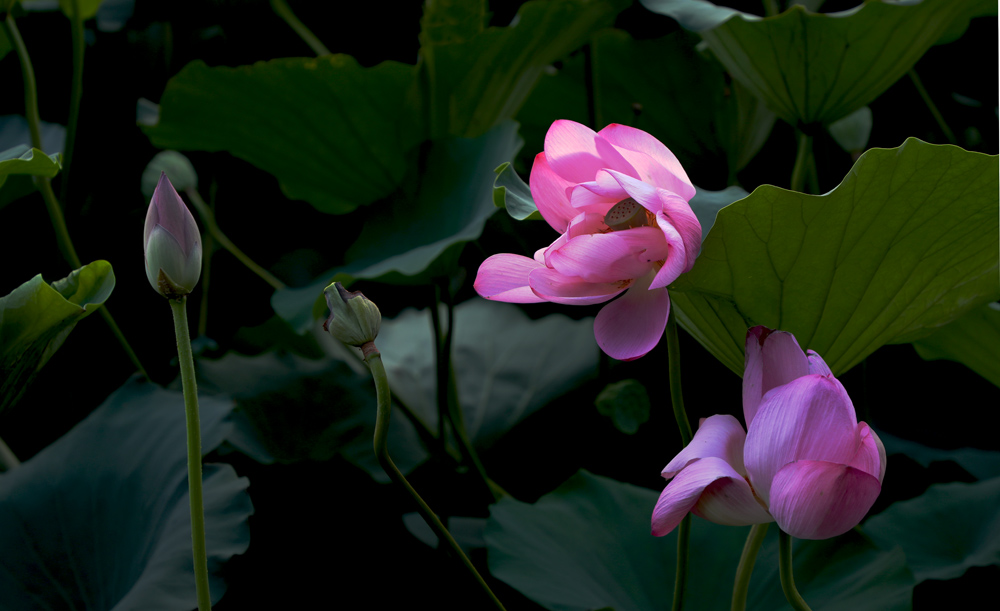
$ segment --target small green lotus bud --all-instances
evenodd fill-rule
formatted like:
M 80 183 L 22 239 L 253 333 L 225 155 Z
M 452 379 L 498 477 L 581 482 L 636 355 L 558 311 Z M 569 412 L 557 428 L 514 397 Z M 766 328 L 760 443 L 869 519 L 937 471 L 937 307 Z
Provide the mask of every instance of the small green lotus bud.
M 351 292 L 345 289 L 340 282 L 334 282 L 323 291 L 331 314 L 323 326 L 333 337 L 347 345 L 361 347 L 374 341 L 378 334 L 381 322 L 381 315 L 376 305 L 359 292 Z

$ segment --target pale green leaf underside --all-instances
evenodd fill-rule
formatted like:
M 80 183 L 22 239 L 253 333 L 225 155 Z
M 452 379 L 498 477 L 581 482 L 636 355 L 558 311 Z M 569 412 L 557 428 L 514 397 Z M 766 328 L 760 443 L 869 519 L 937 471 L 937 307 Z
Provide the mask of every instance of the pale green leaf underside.
M 26 145 L 22 145 L 0 152 L 0 187 L 2 187 L 9 175 L 23 175 L 40 176 L 48 178 L 54 177 L 61 170 L 61 155 L 57 153 L 52 155 L 47 155 L 42 151 L 36 148 L 30 148 Z
M 979 307 L 941 328 L 930 335 L 914 342 L 914 346 L 921 357 L 927 360 L 946 359 L 962 363 L 994 384 L 1000 387 L 1000 310 L 994 302 Z

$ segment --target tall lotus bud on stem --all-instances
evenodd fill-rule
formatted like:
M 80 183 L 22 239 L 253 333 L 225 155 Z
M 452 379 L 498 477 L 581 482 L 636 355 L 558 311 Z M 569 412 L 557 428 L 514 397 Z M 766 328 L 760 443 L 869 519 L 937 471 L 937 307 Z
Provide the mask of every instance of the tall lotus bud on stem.
M 365 359 L 378 352 L 374 345 L 374 341 L 378 334 L 381 322 L 381 315 L 376 305 L 359 292 L 350 292 L 339 282 L 334 282 L 323 291 L 331 314 L 322 327 L 335 338 L 345 344 L 362 348 Z
M 160 178 L 152 197 L 147 213 L 144 232 L 144 252 L 147 277 L 153 289 L 168 299 L 179 299 L 191 293 L 200 278 L 202 263 L 202 246 L 199 230 L 192 215 L 165 174 L 161 172 Z

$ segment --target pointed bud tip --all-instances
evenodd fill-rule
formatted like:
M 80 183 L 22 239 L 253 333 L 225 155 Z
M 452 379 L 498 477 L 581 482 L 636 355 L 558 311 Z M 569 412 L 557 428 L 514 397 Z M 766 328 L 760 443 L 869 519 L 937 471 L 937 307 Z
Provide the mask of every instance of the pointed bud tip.
M 348 291 L 340 282 L 334 282 L 323 291 L 331 314 L 324 323 L 323 328 L 335 338 L 345 344 L 360 347 L 374 341 L 380 329 L 381 317 L 378 307 L 361 293 Z

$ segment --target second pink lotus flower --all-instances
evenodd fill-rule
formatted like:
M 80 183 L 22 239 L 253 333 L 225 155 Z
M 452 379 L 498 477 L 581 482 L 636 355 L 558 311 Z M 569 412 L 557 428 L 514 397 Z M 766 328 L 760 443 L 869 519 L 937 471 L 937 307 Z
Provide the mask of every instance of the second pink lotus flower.
M 687 202 L 696 192 L 677 159 L 663 144 L 642 130 L 612 123 L 598 133 L 571 120 L 554 121 L 546 135 L 544 151 L 536 156 L 530 177 L 530 190 L 541 215 L 560 235 L 550 246 L 538 250 L 532 258 L 511 254 L 495 254 L 481 264 L 475 283 L 476 292 L 488 299 L 517 303 L 551 302 L 576 305 L 603 303 L 626 293 L 602 308 L 595 320 L 595 336 L 600 347 L 613 358 L 632 361 L 654 349 L 663 333 L 671 306 L 666 286 L 692 268 L 701 245 L 701 225 Z
M 816 352 L 803 353 L 792 334 L 759 326 L 747 331 L 743 402 L 747 433 L 733 415 L 715 415 L 703 420 L 692 441 L 661 472 L 670 482 L 659 498 L 652 515 L 652 534 L 662 536 L 674 529 L 689 511 L 713 522 L 730 525 L 747 525 L 775 521 L 787 534 L 804 539 L 825 539 L 842 534 L 859 523 L 879 495 L 886 468 L 885 448 L 869 426 L 857 420 L 853 405 L 844 388 Z

